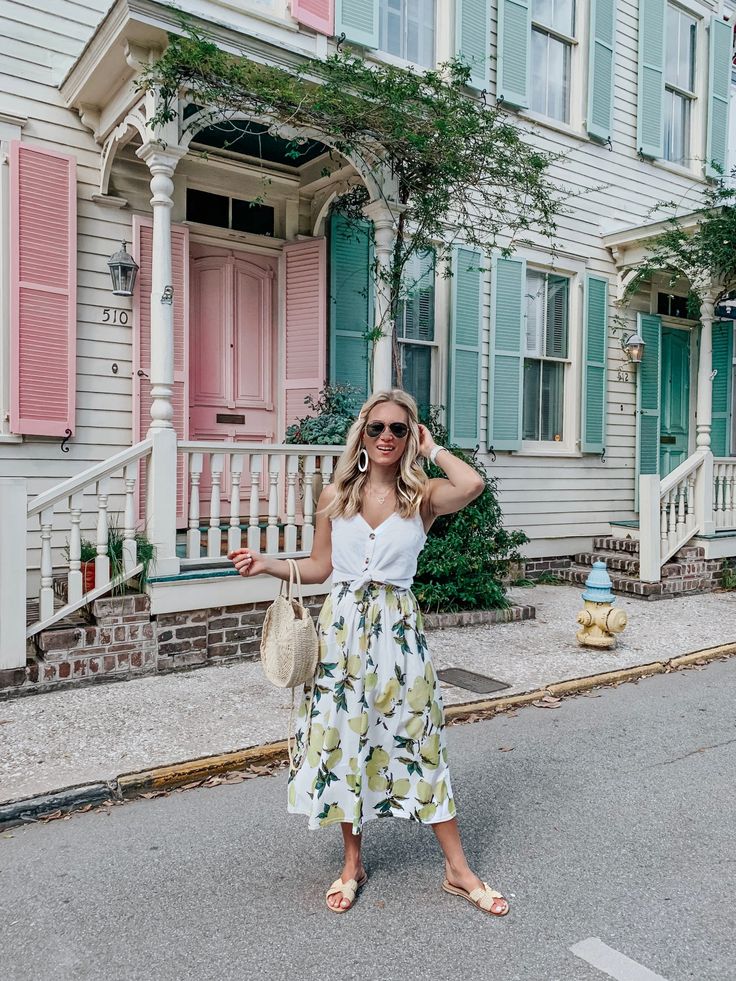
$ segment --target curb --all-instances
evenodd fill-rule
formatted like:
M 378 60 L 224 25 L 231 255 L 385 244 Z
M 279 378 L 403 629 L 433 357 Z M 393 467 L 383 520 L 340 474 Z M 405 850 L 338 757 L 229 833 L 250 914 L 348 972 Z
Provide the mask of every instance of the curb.
M 133 799 L 147 792 L 169 790 L 219 774 L 255 766 L 284 761 L 288 754 L 287 742 L 283 740 L 272 743 L 120 775 L 112 781 L 78 785 L 49 793 L 0 804 L 0 830 L 47 817 L 58 811 L 69 812 L 86 805 L 102 804 L 106 801 Z M 677 669 L 736 655 L 736 642 L 672 658 L 555 683 L 536 690 L 479 701 L 457 703 L 445 707 L 445 721 L 450 722 L 477 721 L 514 708 L 530 704 L 550 695 L 557 696 L 574 695 L 596 687 L 613 686 L 658 674 L 669 673 Z

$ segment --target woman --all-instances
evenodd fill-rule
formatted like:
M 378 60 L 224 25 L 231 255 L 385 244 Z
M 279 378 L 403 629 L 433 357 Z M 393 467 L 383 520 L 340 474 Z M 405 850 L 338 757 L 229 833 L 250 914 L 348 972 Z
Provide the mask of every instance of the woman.
M 322 583 L 332 574 L 333 585 L 319 615 L 320 652 L 313 693 L 301 705 L 296 736 L 296 754 L 288 782 L 288 811 L 308 815 L 310 829 L 340 822 L 346 855 L 342 873 L 327 892 L 327 907 L 340 914 L 350 908 L 367 877 L 361 858 L 362 824 L 376 817 L 397 816 L 431 824 L 445 856 L 445 891 L 464 897 L 485 912 L 500 916 L 508 913 L 508 902 L 471 872 L 462 849 L 449 774 L 441 694 L 423 634 L 421 615 L 410 589 L 418 557 L 435 517 L 460 510 L 484 490 L 484 482 L 473 468 L 436 443 L 426 428 L 418 423 L 415 400 L 399 389 L 369 397 L 349 432 L 345 450 L 336 467 L 333 483 L 324 488 L 319 498 L 314 542 L 310 557 L 298 561 L 303 583 Z M 289 580 L 288 563 L 239 548 L 230 555 L 240 575 L 266 574 Z M 428 479 L 417 458 L 421 455 L 437 463 L 448 479 Z

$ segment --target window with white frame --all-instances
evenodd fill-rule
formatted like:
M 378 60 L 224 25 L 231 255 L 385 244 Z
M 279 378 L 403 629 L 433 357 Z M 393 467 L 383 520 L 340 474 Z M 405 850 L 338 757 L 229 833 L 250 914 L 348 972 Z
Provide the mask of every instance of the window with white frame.
M 528 269 L 526 283 L 526 313 L 524 345 L 523 414 L 522 438 L 526 440 L 559 442 L 563 440 L 565 370 L 568 358 L 570 278 Z
M 379 45 L 381 50 L 425 67 L 435 67 L 435 26 L 436 0 L 379 0 Z
M 570 122 L 570 100 L 572 53 L 575 42 L 575 0 L 532 0 L 531 73 L 531 109 L 549 118 L 564 122 Z
M 404 269 L 405 294 L 399 302 L 396 321 L 396 332 L 401 358 L 403 388 L 415 398 L 421 412 L 426 411 L 431 402 L 432 364 L 435 346 L 435 256 L 432 251 L 411 256 Z
M 664 156 L 666 160 L 685 165 L 689 162 L 690 150 L 691 126 L 695 96 L 697 20 L 673 4 L 668 4 L 665 37 L 665 86 L 664 109 Z

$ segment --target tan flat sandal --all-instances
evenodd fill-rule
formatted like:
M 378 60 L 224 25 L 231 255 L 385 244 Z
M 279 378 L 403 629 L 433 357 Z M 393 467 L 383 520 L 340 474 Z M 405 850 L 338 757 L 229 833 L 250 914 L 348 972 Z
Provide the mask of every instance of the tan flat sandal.
M 328 908 L 333 912 L 338 913 L 343 913 L 352 908 L 358 891 L 367 881 L 367 874 L 364 874 L 357 882 L 353 877 L 344 883 L 341 878 L 335 880 L 326 893 L 326 900 L 339 893 L 349 901 L 350 905 L 344 908 L 339 906 L 334 908 L 327 903 Z
M 507 900 L 499 893 L 491 889 L 487 883 L 483 881 L 483 888 L 478 887 L 469 892 L 459 887 L 451 885 L 446 878 L 442 886 L 443 890 L 449 893 L 466 899 L 482 911 L 494 916 L 504 916 L 508 914 L 510 908 Z M 505 905 L 499 910 L 493 908 L 499 904 L 499 899 Z

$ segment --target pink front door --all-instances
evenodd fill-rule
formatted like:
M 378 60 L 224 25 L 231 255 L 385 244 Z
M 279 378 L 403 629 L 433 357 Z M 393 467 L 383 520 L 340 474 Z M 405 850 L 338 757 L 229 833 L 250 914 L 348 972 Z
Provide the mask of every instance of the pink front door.
M 233 440 L 251 442 L 273 442 L 277 427 L 275 396 L 275 310 L 277 259 L 196 245 L 191 246 L 189 432 L 192 440 Z

